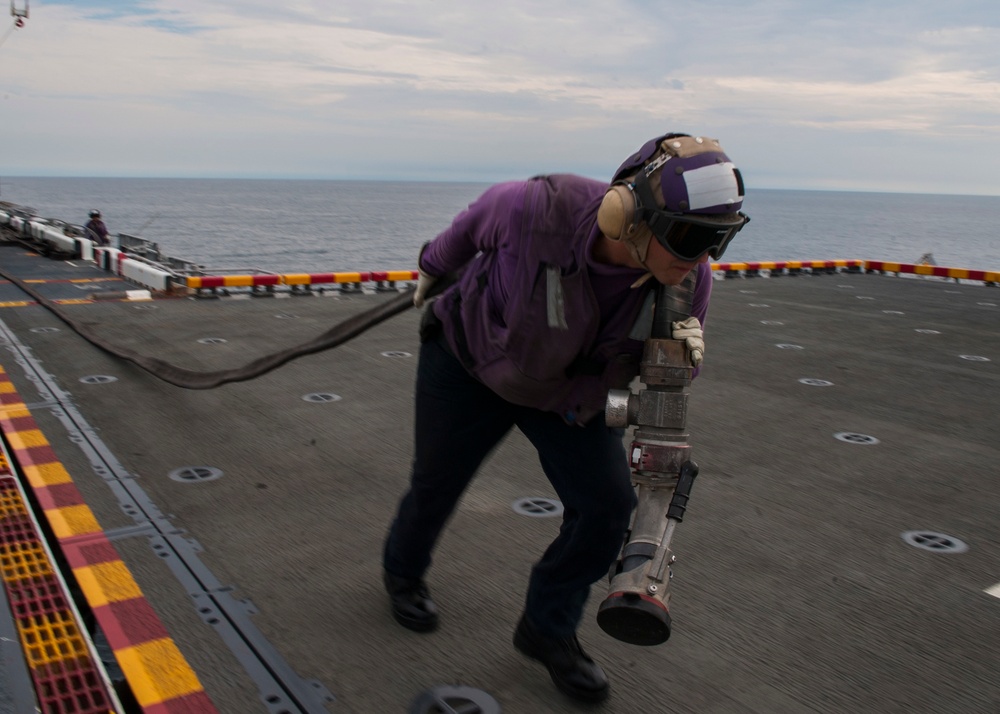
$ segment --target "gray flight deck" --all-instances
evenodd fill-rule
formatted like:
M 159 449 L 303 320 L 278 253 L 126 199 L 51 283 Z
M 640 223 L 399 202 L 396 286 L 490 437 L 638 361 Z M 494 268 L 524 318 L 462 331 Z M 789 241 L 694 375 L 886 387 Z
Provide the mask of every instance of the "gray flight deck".
M 603 634 L 593 617 L 607 584 L 594 585 L 580 638 L 609 675 L 613 693 L 604 705 L 581 706 L 559 694 L 540 665 L 524 658 L 510 645 L 529 570 L 558 529 L 558 518 L 530 517 L 511 507 L 521 497 L 555 498 L 523 436 L 513 432 L 483 467 L 440 543 L 428 581 L 442 615 L 438 632 L 416 635 L 393 622 L 381 585 L 380 552 L 384 532 L 407 482 L 412 446 L 412 403 L 419 311 L 410 310 L 334 350 L 299 359 L 255 380 L 197 392 L 172 386 L 87 344 L 42 306 L 9 304 L 27 298 L 11 284 L 0 280 L 1 364 L 220 712 L 227 714 L 294 712 L 405 713 L 422 692 L 438 685 L 462 685 L 487 692 L 509 714 L 589 710 L 619 714 L 1000 713 L 1000 597 L 986 591 L 1000 583 L 1000 291 L 977 283 L 845 273 L 716 281 L 706 332 L 706 365 L 692 388 L 688 427 L 699 472 L 684 523 L 676 531 L 671 640 L 651 649 L 625 645 Z M 195 370 L 227 369 L 309 339 L 388 296 L 327 294 L 322 296 L 170 298 L 144 302 L 102 298 L 61 307 L 109 340 Z M 51 299 L 84 298 L 127 288 L 96 268 L 43 258 L 8 243 L 0 247 L 5 272 L 48 280 L 32 285 Z M 207 602 L 220 611 L 222 623 L 209 624 L 197 608 Z M 61 394 L 62 406 L 40 401 L 39 387 Z M 135 484 L 132 504 L 121 502 L 122 482 Z M 68 283 L 74 277 L 104 277 L 103 283 Z M 160 513 L 157 532 L 141 514 Z M 173 546 L 164 549 L 162 532 L 174 533 Z M 98 375 L 117 381 L 80 382 Z

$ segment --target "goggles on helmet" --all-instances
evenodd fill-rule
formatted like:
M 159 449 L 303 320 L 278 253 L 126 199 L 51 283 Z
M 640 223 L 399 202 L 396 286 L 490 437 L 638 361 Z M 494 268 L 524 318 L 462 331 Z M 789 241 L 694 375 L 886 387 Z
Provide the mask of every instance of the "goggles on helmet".
M 721 257 L 729 243 L 750 219 L 744 212 L 725 214 L 704 214 L 667 211 L 659 208 L 649 182 L 650 175 L 664 164 L 666 159 L 650 164 L 635 177 L 634 183 L 628 185 L 636 200 L 635 218 L 644 222 L 661 245 L 679 259 L 687 261 L 697 261 L 707 252 L 716 260 Z
M 725 251 L 729 243 L 750 219 L 747 215 L 741 212 L 734 214 L 731 220 L 720 220 L 722 216 L 716 217 L 700 216 L 696 214 L 674 213 L 658 210 L 650 210 L 644 220 L 658 242 L 676 257 L 686 261 L 697 261 L 707 252 L 714 259 L 719 259 Z

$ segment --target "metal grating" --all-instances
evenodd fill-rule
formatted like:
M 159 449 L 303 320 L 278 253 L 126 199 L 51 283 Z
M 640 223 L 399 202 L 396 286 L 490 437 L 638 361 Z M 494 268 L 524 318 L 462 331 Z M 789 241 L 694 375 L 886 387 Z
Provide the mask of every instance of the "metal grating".
M 222 477 L 223 471 L 217 468 L 208 466 L 188 466 L 173 470 L 168 475 L 170 479 L 184 483 L 204 482 L 218 479 Z
M 521 515 L 539 518 L 561 516 L 564 510 L 562 503 L 554 499 L 542 497 L 526 497 L 515 500 L 511 505 L 514 511 Z
M 500 714 L 501 710 L 499 703 L 485 691 L 466 686 L 441 685 L 425 691 L 414 701 L 409 710 L 409 714 Z
M 114 710 L 98 668 L 92 657 L 60 581 L 57 577 L 14 479 L 9 475 L 0 475 L 0 569 L 28 667 L 35 685 L 39 709 L 46 714 L 105 714 Z M 9 474 L 4 460 L 0 465 Z
M 123 680 L 116 680 L 129 688 L 135 704 L 151 714 L 209 713 L 217 711 L 193 671 L 146 600 L 61 463 L 50 458 L 55 455 L 0 365 L 0 395 L 5 406 L 17 405 L 9 409 L 0 409 L 0 428 L 5 436 L 16 435 L 20 437 L 11 452 L 0 442 L 6 465 L 14 464 L 10 453 L 48 474 L 42 482 L 34 485 L 30 491 L 40 500 L 38 518 L 28 503 L 26 493 L 10 466 L 8 484 L 21 499 L 22 508 L 11 513 L 26 518 L 24 532 L 31 536 L 14 540 L 40 546 L 51 560 L 53 556 L 39 524 L 47 521 L 53 528 L 53 548 L 60 548 L 80 587 L 80 594 L 89 605 L 93 620 L 83 620 L 59 568 L 53 568 L 64 609 L 73 615 L 90 653 L 89 660 L 69 657 L 38 668 L 30 676 L 22 646 L 16 656 L 24 665 L 24 673 L 47 699 L 44 711 L 56 714 L 89 714 L 101 694 L 88 688 L 98 677 L 111 706 L 103 705 L 94 711 L 122 711 L 115 688 L 101 664 L 101 652 L 87 634 L 100 635 L 116 658 Z M 50 375 L 36 374 L 57 396 L 59 404 L 76 418 L 83 418 L 61 399 L 65 394 L 54 387 Z M 5 600 L 12 611 L 12 603 L 41 598 L 31 593 Z M 12 615 L 5 629 L 20 640 L 20 635 Z M 11 532 L 9 517 L 7 531 L 3 531 L 4 511 L 0 508 L 0 532 Z M 119 468 L 113 461 L 105 461 L 104 472 Z M 18 583 L 13 581 L 4 584 L 4 592 Z M 28 357 L 25 362 L 34 371 L 36 366 Z M 43 711 L 34 706 L 17 711 Z M 103 448 L 96 442 L 90 445 L 99 450 Z
M 301 396 L 304 401 L 315 403 L 325 403 L 338 401 L 342 400 L 340 396 L 332 393 L 312 393 Z
M 932 531 L 907 531 L 902 534 L 903 540 L 914 547 L 938 553 L 965 553 L 968 549 L 968 545 L 961 540 L 949 535 Z
M 874 445 L 880 443 L 876 437 L 868 435 L 852 432 L 842 432 L 834 434 L 834 438 L 847 443 L 862 445 Z
M 111 383 L 117 381 L 116 377 L 109 375 L 88 375 L 90 376 L 80 377 L 79 382 L 87 384 L 100 384 Z

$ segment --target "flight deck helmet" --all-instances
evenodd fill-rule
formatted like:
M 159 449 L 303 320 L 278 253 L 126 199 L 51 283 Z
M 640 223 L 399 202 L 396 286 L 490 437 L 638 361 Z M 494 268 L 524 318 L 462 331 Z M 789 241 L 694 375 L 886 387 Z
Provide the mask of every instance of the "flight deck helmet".
M 714 260 L 720 258 L 728 244 L 750 219 L 741 211 L 744 193 L 742 176 L 716 139 L 673 133 L 650 140 L 624 162 L 616 172 L 598 211 L 598 224 L 603 233 L 611 239 L 624 241 L 631 255 L 641 264 L 645 264 L 650 239 L 654 238 L 671 253 L 682 260 L 695 262 L 708 252 Z
M 89 212 L 89 217 L 92 218 L 101 218 L 101 213 L 98 209 L 94 209 Z

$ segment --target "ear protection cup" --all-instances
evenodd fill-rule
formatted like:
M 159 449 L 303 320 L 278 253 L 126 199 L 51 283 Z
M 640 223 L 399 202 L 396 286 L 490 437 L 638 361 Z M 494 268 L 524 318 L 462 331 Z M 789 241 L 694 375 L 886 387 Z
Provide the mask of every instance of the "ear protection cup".
M 597 219 L 599 227 L 605 235 L 614 240 L 637 240 L 641 242 L 644 234 L 648 232 L 648 228 L 637 214 L 638 209 L 636 193 L 628 187 L 638 174 L 632 174 L 615 179 L 609 187 L 598 210 Z M 648 179 L 648 184 L 654 196 L 660 193 L 660 173 L 656 172 Z
M 604 235 L 614 241 L 622 241 L 634 259 L 641 265 L 645 265 L 649 245 L 653 235 L 645 223 L 636 219 L 636 203 L 634 193 L 622 183 L 616 183 L 609 187 L 598 210 L 597 219 L 598 226 Z
M 636 207 L 634 195 L 624 184 L 613 184 L 608 189 L 598 210 L 597 217 L 598 225 L 603 234 L 614 240 L 623 240 L 633 235 L 638 227 L 635 220 Z
M 639 264 L 644 265 L 647 257 L 649 246 L 653 236 L 649 226 L 638 216 L 639 208 L 635 192 L 629 188 L 629 183 L 635 179 L 635 174 L 611 183 L 599 207 L 597 217 L 598 226 L 605 236 L 616 241 L 622 241 L 630 254 Z M 649 181 L 652 191 L 658 192 L 660 184 L 659 173 L 653 175 Z

